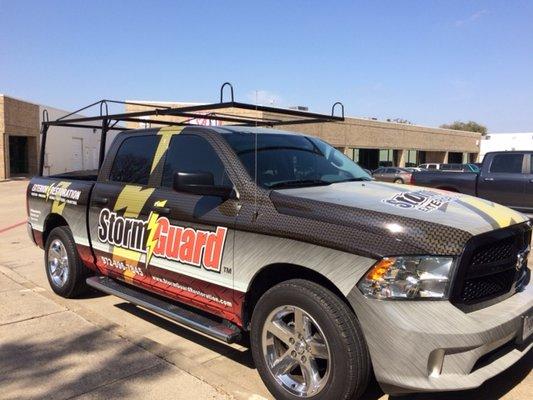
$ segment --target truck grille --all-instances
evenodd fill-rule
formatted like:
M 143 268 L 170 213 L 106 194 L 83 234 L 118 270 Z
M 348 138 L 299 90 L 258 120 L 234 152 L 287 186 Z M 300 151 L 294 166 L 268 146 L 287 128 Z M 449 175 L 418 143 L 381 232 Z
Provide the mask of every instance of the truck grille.
M 529 271 L 527 267 L 527 253 L 531 239 L 531 229 L 528 224 L 521 224 L 474 237 L 467 245 L 459 263 L 457 275 L 451 297 L 452 302 L 462 308 L 473 310 L 487 306 L 510 296 L 527 284 L 529 277 Z M 518 261 L 523 259 L 523 263 Z

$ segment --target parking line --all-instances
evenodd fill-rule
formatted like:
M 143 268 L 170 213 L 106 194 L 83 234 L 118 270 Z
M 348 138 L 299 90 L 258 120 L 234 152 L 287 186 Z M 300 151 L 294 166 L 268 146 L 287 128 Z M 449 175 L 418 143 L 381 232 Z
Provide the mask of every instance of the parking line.
M 0 229 L 0 234 L 17 227 L 22 225 L 25 224 L 26 224 L 26 220 L 25 220 L 18 223 Z

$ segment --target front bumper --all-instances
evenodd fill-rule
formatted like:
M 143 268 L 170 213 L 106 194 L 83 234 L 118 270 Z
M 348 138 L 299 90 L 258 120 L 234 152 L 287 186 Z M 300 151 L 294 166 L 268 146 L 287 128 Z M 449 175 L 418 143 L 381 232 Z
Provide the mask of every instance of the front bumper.
M 356 286 L 347 296 L 354 309 L 361 324 L 369 349 L 377 381 L 386 393 L 393 394 L 427 391 L 445 391 L 469 389 L 479 387 L 482 383 L 511 366 L 527 353 L 533 344 L 517 345 L 516 340 L 521 334 L 522 318 L 533 306 L 533 286 L 529 285 L 524 291 L 489 307 L 469 313 L 463 312 L 447 301 L 383 301 L 365 298 Z

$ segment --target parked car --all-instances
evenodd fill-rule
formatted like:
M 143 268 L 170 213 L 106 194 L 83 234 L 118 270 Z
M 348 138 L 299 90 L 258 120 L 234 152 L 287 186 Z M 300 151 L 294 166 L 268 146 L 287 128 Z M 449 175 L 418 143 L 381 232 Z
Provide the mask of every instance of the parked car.
M 479 168 L 474 164 L 470 163 L 465 164 L 457 163 L 443 163 L 445 164 L 441 164 L 439 170 L 444 171 L 468 172 L 479 172 Z
M 410 173 L 417 171 L 421 171 L 422 169 L 423 168 L 415 167 L 403 167 L 403 169 L 405 169 L 407 171 L 412 172 Z
M 533 151 L 507 151 L 487 153 L 484 158 L 480 172 L 468 172 L 460 174 L 441 171 L 434 172 L 430 171 L 417 172 L 413 173 L 411 183 L 420 186 L 432 187 L 445 190 L 473 195 L 520 210 L 529 212 L 533 211 Z
M 425 163 L 420 165 L 419 164 L 419 168 L 423 169 L 432 170 L 436 170 L 440 169 L 440 164 L 436 163 Z
M 394 167 L 381 167 L 374 171 L 372 175 L 377 181 L 392 182 L 402 184 L 409 183 L 410 181 L 412 172 L 402 168 Z
M 51 288 L 57 295 L 70 298 L 80 295 L 89 286 L 117 296 L 209 336 L 231 344 L 248 334 L 255 367 L 275 399 L 348 400 L 362 395 L 372 372 L 386 393 L 395 394 L 475 388 L 521 359 L 531 348 L 533 294 L 527 264 L 531 226 L 527 217 L 511 209 L 464 195 L 453 197 L 442 191 L 405 187 L 372 181 L 361 168 L 341 152 L 316 137 L 263 128 L 228 126 L 172 126 L 120 132 L 103 158 L 106 140 L 102 140 L 102 165 L 96 176 L 69 174 L 46 177 L 41 174 L 30 180 L 27 191 L 28 228 L 31 239 L 44 250 L 44 268 Z M 206 108 L 202 105 L 155 111 L 177 116 Z M 75 127 L 100 118 L 74 118 Z M 505 345 L 506 354 L 492 358 L 493 350 Z M 130 119 L 135 113 L 115 116 L 116 121 Z M 49 123 L 68 127 L 68 118 Z M 106 124 L 114 115 L 101 116 Z M 46 121 L 43 127 L 43 144 L 46 138 Z
M 431 163 L 427 164 L 421 164 L 418 169 L 429 170 L 455 171 L 460 172 L 479 172 L 479 168 L 473 163 L 468 163 L 464 164 L 460 163 Z

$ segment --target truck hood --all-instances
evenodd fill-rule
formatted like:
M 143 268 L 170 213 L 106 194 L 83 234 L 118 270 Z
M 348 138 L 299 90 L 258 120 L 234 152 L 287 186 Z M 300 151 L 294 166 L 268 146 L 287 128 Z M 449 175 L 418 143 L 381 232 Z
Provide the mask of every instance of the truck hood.
M 472 236 L 528 221 L 526 216 L 511 209 L 489 201 L 466 195 L 441 190 L 373 181 L 347 182 L 321 186 L 277 190 L 271 193 L 271 198 L 278 212 L 321 221 L 332 224 L 341 224 L 377 234 L 387 235 L 397 241 L 408 242 L 423 250 L 447 249 L 446 252 L 458 253 L 468 239 Z M 439 242 L 439 246 L 433 246 L 433 242 Z

